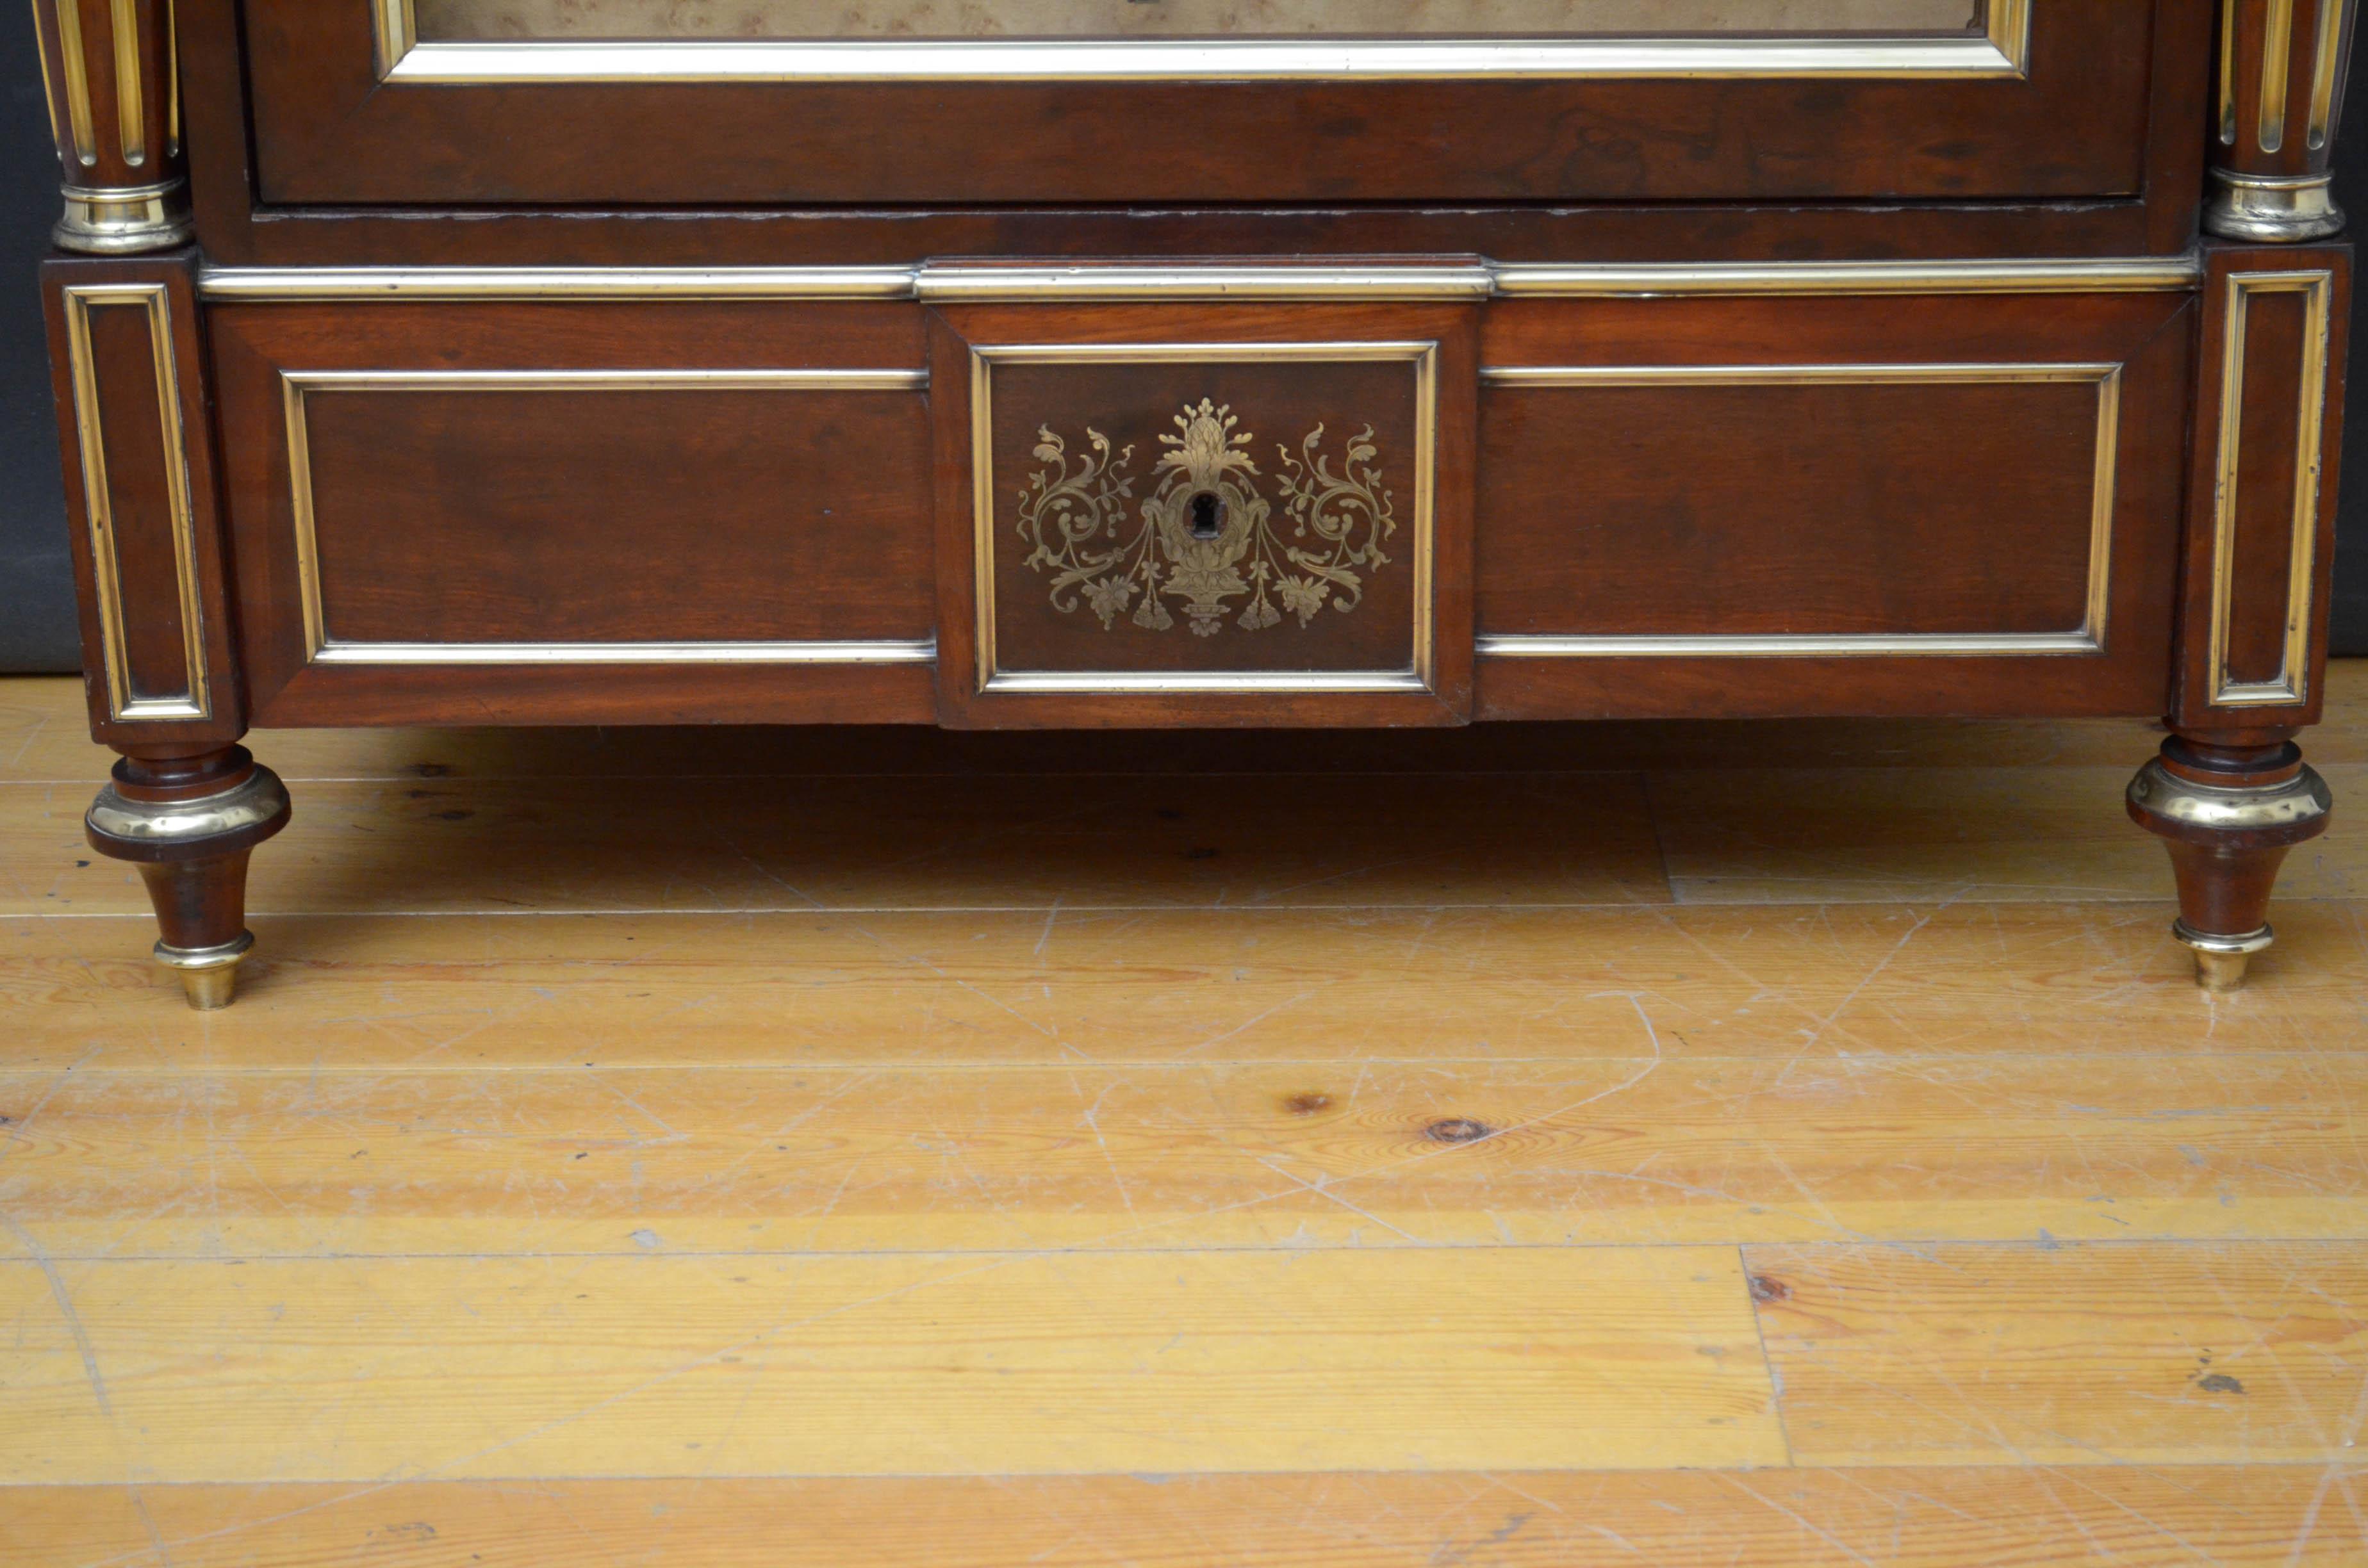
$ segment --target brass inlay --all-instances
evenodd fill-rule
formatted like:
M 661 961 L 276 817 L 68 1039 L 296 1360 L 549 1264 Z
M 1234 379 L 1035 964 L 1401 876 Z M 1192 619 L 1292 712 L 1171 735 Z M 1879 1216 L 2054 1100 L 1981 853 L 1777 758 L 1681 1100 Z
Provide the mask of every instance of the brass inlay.
M 2343 19 L 2351 0 L 2320 0 L 2317 35 L 2314 45 L 2312 88 L 2308 119 L 2307 146 L 2313 153 L 2326 148 L 2333 127 L 2336 90 L 2343 58 Z
M 1478 639 L 1478 653 L 1496 657 L 1857 657 L 2096 654 L 2104 651 L 2111 598 L 2112 528 L 2117 491 L 2120 363 L 2040 363 L 1487 367 L 1481 371 L 1484 384 L 1510 388 L 1858 384 L 2072 383 L 2094 385 L 2097 400 L 2088 563 L 2082 624 L 2062 632 L 1680 635 L 1495 634 Z
M 66 122 L 78 162 L 86 168 L 98 163 L 95 119 L 77 0 L 59 0 L 50 8 L 56 21 L 60 57 L 58 68 L 63 84 Z
M 211 714 L 192 503 L 173 344 L 168 294 L 164 284 L 68 285 L 63 291 L 71 385 L 99 629 L 99 650 L 111 717 L 119 721 L 204 720 Z M 137 307 L 145 313 L 157 396 L 176 590 L 181 618 L 185 682 L 180 695 L 140 697 L 132 689 L 120 571 L 89 320 L 92 307 Z
M 1238 416 L 1205 397 L 1173 418 L 1181 435 L 1161 435 L 1157 488 L 1142 503 L 1133 531 L 1122 532 L 1133 491 L 1133 445 L 1112 454 L 1109 439 L 1087 426 L 1090 449 L 1072 471 L 1064 440 L 1046 426 L 1032 454 L 1041 464 L 1019 496 L 1019 533 L 1033 548 L 1023 564 L 1053 572 L 1049 599 L 1064 614 L 1087 604 L 1108 631 L 1133 605 L 1132 624 L 1163 633 L 1176 624 L 1167 601 L 1180 603 L 1195 636 L 1215 636 L 1228 619 L 1251 633 L 1278 624 L 1288 611 L 1304 631 L 1325 607 L 1351 613 L 1362 600 L 1365 573 L 1389 564 L 1382 544 L 1396 528 L 1392 495 L 1376 467 L 1372 426 L 1349 439 L 1339 473 L 1317 449 L 1325 431 L 1320 423 L 1303 439 L 1299 455 L 1280 443 L 1281 519 L 1263 494 L 1250 431 L 1237 431 Z M 1315 539 L 1313 547 L 1288 541 L 1279 531 L 1287 521 L 1293 540 Z M 1230 600 L 1246 599 L 1235 617 Z
M 114 91 L 122 157 L 134 169 L 144 165 L 147 156 L 143 96 L 141 77 L 140 25 L 134 0 L 111 0 L 111 25 L 114 67 Z M 62 6 L 74 5 L 74 0 L 61 0 Z
M 167 101 L 166 131 L 167 141 L 166 154 L 168 158 L 177 158 L 181 151 L 181 103 L 178 78 L 177 18 L 176 0 L 163 0 L 166 43 L 165 65 Z
M 480 268 L 461 267 L 208 268 L 199 275 L 199 293 L 209 301 L 332 301 L 381 300 L 756 300 L 905 299 L 914 297 L 916 269 L 910 267 L 663 268 L 632 267 L 536 268 Z
M 1029 301 L 1189 298 L 1258 300 L 1480 300 L 1492 294 L 1496 278 L 1486 264 L 1338 266 L 1286 262 L 1273 265 L 1221 265 L 1016 267 L 937 264 L 921 267 L 914 276 L 914 290 L 924 301 Z
M 921 392 L 928 389 L 928 372 L 916 369 L 677 369 L 559 370 L 282 370 L 282 408 L 287 435 L 294 555 L 307 664 L 332 665 L 811 664 L 930 663 L 935 657 L 934 640 L 823 640 L 757 642 L 366 642 L 337 641 L 326 628 L 306 409 L 308 394 L 318 392 L 617 391 L 684 391 L 777 390 Z
M 210 268 L 199 274 L 199 294 L 210 301 L 512 300 L 553 299 L 674 300 L 923 299 L 928 301 L 1046 301 L 1075 299 L 1447 300 L 1505 297 L 1649 297 L 1658 295 L 1852 295 L 2181 291 L 2196 288 L 2203 272 L 2197 254 L 2149 258 L 1624 265 L 1479 262 L 1451 266 L 1198 265 L 1020 267 L 935 264 L 914 267 L 679 268 Z
M 2264 16 L 2263 50 L 2257 142 L 2262 153 L 2276 153 L 2283 148 L 2292 61 L 2294 0 L 2267 0 Z
M 2054 260 L 1960 260 L 1783 263 L 1766 262 L 1625 265 L 1529 263 L 1494 265 L 1497 292 L 1505 296 L 1576 297 L 1651 297 L 1662 295 L 1851 295 L 2176 291 L 2195 289 L 2203 275 L 2200 258 L 2193 253 L 2166 257 Z
M 1187 693 L 1429 691 L 1434 685 L 1433 623 L 1438 346 L 1429 341 L 1065 345 L 973 346 L 971 358 L 973 561 L 978 691 Z M 1402 361 L 1415 372 L 1415 441 L 1410 503 L 1413 606 L 1409 664 L 1402 668 L 1365 671 L 1066 672 L 1007 670 L 1000 666 L 995 585 L 997 540 L 992 369 L 998 364 L 1317 363 Z M 1087 431 L 1097 452 L 1075 472 L 1049 430 L 1036 449 L 1042 483 L 1022 492 L 1021 536 L 1036 546 L 1027 564 L 1054 566 L 1053 604 L 1065 610 L 1063 578 L 1108 625 L 1133 602 L 1134 621 L 1155 631 L 1173 623 L 1160 599 L 1179 591 L 1195 631 L 1212 636 L 1235 597 L 1253 596 L 1236 621 L 1250 631 L 1277 623 L 1285 610 L 1308 619 L 1338 591 L 1362 594 L 1354 567 L 1382 565 L 1378 549 L 1393 503 L 1379 490 L 1369 437 L 1350 441 L 1344 471 L 1336 473 L 1315 454 L 1320 426 L 1294 458 L 1283 449 L 1285 515 L 1325 542 L 1314 551 L 1277 543 L 1280 563 L 1260 552 L 1270 513 L 1242 468 L 1249 436 L 1235 435 L 1226 411 L 1205 399 L 1180 416 L 1160 487 L 1142 506 L 1143 527 L 1127 545 L 1108 551 L 1082 552 L 1081 511 L 1090 511 L 1106 529 L 1132 497 L 1123 452 L 1112 460 L 1106 440 Z M 1190 540 L 1192 500 L 1202 494 L 1217 496 L 1223 521 L 1216 540 Z M 1137 587 L 1135 574 L 1170 527 L 1181 524 L 1186 544 Z M 1242 570 L 1244 562 L 1266 562 L 1276 577 L 1272 598 Z M 1297 588 L 1281 587 L 1281 562 L 1297 567 Z
M 2207 653 L 2211 705 L 2221 707 L 2278 707 L 2303 703 L 2307 699 L 2308 640 L 2312 619 L 2332 300 L 2332 273 L 2320 270 L 2232 273 L 2227 278 L 2226 318 L 2216 451 L 2211 615 Z M 2251 300 L 2260 294 L 2303 293 L 2306 314 L 2298 388 L 2297 446 L 2285 619 L 2279 675 L 2269 681 L 2241 682 L 2231 678 L 2227 662 L 2233 619 L 2234 558 L 2237 517 L 2248 318 Z
M 2030 0 L 1991 0 L 1981 36 L 1782 38 L 1266 38 L 1094 40 L 744 40 L 420 41 L 410 0 L 369 0 L 381 75 L 393 82 L 477 85 L 559 81 L 696 83 L 763 81 L 1338 80 L 1658 77 L 1678 78 L 2018 78 L 2027 75 L 2032 22 Z

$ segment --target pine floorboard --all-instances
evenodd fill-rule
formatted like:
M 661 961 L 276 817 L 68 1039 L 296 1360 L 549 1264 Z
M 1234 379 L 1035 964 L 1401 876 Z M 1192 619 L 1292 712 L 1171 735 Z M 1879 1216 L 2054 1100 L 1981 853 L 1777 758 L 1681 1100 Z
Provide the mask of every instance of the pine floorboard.
M 2253 987 L 2205 997 L 2166 937 L 2168 869 L 2117 801 L 2153 738 L 2136 723 L 1521 727 L 1419 736 L 949 736 L 912 732 L 324 732 L 253 739 L 295 791 L 297 824 L 256 858 L 256 955 L 235 1008 L 194 1016 L 151 965 L 137 881 L 80 846 L 77 819 L 102 771 L 71 681 L 0 681 L 0 1566 L 204 1568 L 546 1564 L 1666 1564 L 1675 1568 L 2345 1565 L 2368 1562 L 2368 854 L 2344 827 L 2294 858 Z M 2307 748 L 2345 801 L 2368 795 L 2368 666 L 2344 665 Z

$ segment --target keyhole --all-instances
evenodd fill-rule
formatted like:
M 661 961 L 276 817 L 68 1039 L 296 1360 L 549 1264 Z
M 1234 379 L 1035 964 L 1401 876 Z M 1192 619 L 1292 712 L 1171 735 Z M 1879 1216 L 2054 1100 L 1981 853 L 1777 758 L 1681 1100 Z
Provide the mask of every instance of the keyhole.
M 1200 540 L 1213 540 L 1219 537 L 1224 524 L 1224 506 L 1222 499 L 1214 493 L 1201 492 L 1194 494 L 1190 501 L 1190 530 L 1193 538 Z

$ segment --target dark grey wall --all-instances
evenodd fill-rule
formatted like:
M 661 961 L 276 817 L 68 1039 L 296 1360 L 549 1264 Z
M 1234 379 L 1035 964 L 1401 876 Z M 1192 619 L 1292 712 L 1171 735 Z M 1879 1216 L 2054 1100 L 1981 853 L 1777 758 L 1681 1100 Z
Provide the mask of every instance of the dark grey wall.
M 2341 445 L 2341 472 L 2345 477 L 2340 504 L 2333 603 L 2332 647 L 2336 653 L 2368 655 L 2368 303 L 2355 303 L 2351 334 L 2349 406 Z M 2352 216 L 2351 236 L 2356 244 L 2368 239 L 2368 97 L 2356 97 L 2337 142 L 2335 192 L 2340 204 Z
M 77 666 L 77 645 L 46 350 L 32 275 L 54 214 L 56 181 L 28 6 L 0 5 L 0 671 L 66 671 Z M 2335 645 L 2338 652 L 2368 655 L 2368 295 L 2353 318 L 2352 362 L 2363 374 L 2342 444 L 2346 484 L 2336 566 Z M 2349 115 L 2337 158 L 2339 198 L 2347 210 L 2368 222 L 2368 104 Z
M 0 5 L 0 670 L 67 671 L 77 666 L 77 643 L 50 378 L 34 268 L 46 248 L 58 177 L 34 49 L 29 6 Z

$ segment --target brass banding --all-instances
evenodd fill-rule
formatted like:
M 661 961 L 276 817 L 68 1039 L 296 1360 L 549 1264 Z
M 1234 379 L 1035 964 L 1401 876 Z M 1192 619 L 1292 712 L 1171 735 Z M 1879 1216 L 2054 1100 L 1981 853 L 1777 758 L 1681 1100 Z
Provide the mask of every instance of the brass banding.
M 1451 266 L 1190 265 L 1037 267 L 927 264 L 916 267 L 475 268 L 463 267 L 208 268 L 199 275 L 199 292 L 211 301 L 543 299 L 680 300 L 908 299 L 1027 302 L 1076 299 L 1448 300 L 1496 297 L 1651 297 L 1666 295 L 1766 295 L 1774 296 L 2180 291 L 2194 290 L 2203 277 L 2200 256 L 2193 252 L 2164 257 L 1614 265 L 1482 262 Z
M 409 0 L 372 0 L 374 47 L 381 76 L 394 83 L 934 81 L 1231 81 L 1246 79 L 1300 81 L 1662 77 L 1678 79 L 1896 78 L 2020 78 L 2028 74 L 2032 19 L 2030 0 L 1990 0 L 1980 35 L 1799 38 L 1258 38 L 1101 40 L 747 40 L 422 41 Z
M 2292 778 L 2273 785 L 2234 787 L 2205 784 L 2172 772 L 2157 757 L 2141 769 L 2126 790 L 2130 804 L 2164 822 L 2197 829 L 2230 833 L 2296 833 L 2308 837 L 2332 811 L 2331 791 L 2320 775 L 2305 765 Z
M 149 801 L 126 799 L 112 784 L 103 787 L 85 816 L 86 825 L 94 835 L 129 846 L 174 846 L 214 842 L 260 830 L 287 817 L 290 802 L 283 783 L 268 768 L 257 767 L 236 785 L 218 793 L 182 801 Z

